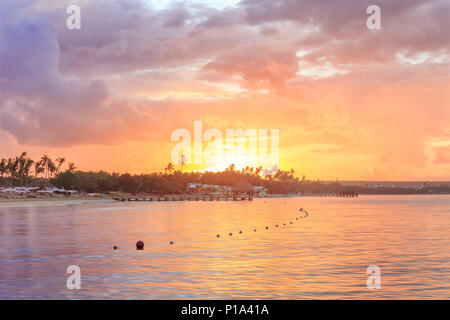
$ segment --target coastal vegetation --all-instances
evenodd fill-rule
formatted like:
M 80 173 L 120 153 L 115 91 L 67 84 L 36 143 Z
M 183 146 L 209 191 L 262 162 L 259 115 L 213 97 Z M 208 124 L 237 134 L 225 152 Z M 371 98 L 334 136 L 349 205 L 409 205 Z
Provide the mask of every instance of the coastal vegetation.
M 140 193 L 167 194 L 178 194 L 185 193 L 189 183 L 198 183 L 223 186 L 231 186 L 243 178 L 254 186 L 261 186 L 267 189 L 268 193 L 277 194 L 304 193 L 335 193 L 345 191 L 351 191 L 363 194 L 424 194 L 431 193 L 446 194 L 450 193 L 450 188 L 448 182 L 441 185 L 424 185 L 422 189 L 391 187 L 343 186 L 337 182 L 308 181 L 304 175 L 300 180 L 296 175 L 294 169 L 286 171 L 280 170 L 274 175 L 262 175 L 262 168 L 247 167 L 241 170 L 237 170 L 235 165 L 231 164 L 226 170 L 219 172 L 183 172 L 175 169 L 174 165 L 170 163 L 165 167 L 164 172 L 158 172 L 146 174 L 112 173 L 101 171 L 96 172 L 78 170 L 73 162 L 68 162 L 62 157 L 53 160 L 47 155 L 43 155 L 40 159 L 34 160 L 28 157 L 28 153 L 24 152 L 17 157 L 0 160 L 0 186 L 29 186 L 52 185 L 56 187 L 90 193 L 103 193 L 116 191 L 134 194 Z
M 11 186 L 25 186 L 34 181 L 43 179 L 48 181 L 58 176 L 62 171 L 62 166 L 67 160 L 61 156 L 53 161 L 48 155 L 44 155 L 38 160 L 34 160 L 28 157 L 28 153 L 23 151 L 20 155 L 15 157 L 6 159 L 4 158 L 0 159 L 0 185 Z M 69 163 L 65 172 L 74 172 L 76 168 L 74 163 Z
M 122 191 L 129 193 L 141 193 L 178 194 L 185 193 L 189 183 L 199 183 L 211 185 L 230 186 L 244 178 L 254 186 L 262 186 L 267 188 L 269 193 L 281 193 L 286 194 L 301 191 L 301 185 L 306 186 L 306 182 L 300 180 L 294 176 L 294 171 L 285 171 L 279 170 L 277 174 L 264 177 L 260 175 L 260 170 L 248 167 L 242 170 L 236 170 L 234 164 L 230 165 L 227 169 L 221 172 L 181 172 L 181 170 L 174 170 L 173 165 L 169 164 L 163 172 L 136 175 L 102 172 L 84 172 L 80 171 L 74 172 L 70 171 L 62 172 L 50 181 L 56 186 L 69 189 L 81 190 L 87 192 Z

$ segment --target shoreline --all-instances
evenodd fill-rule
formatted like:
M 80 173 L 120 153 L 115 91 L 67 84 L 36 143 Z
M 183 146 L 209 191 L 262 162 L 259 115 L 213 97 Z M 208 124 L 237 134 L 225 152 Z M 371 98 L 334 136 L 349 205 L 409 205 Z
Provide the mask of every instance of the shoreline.
M 4 207 L 10 204 L 37 204 L 65 202 L 74 203 L 82 202 L 85 203 L 101 202 L 115 203 L 120 202 L 113 199 L 117 195 L 101 195 L 99 196 L 81 196 L 53 197 L 31 198 L 18 198 L 0 199 L 0 207 Z M 286 195 L 282 194 L 273 194 L 275 195 L 255 196 L 254 199 L 262 199 L 285 198 L 341 198 L 339 197 L 313 196 L 305 196 L 294 194 L 290 194 Z M 361 194 L 358 196 L 450 196 L 450 194 Z M 128 195 L 122 194 L 122 196 L 127 197 L 139 197 L 139 195 Z M 163 195 L 169 197 L 174 196 L 172 195 Z M 176 196 L 186 196 L 184 195 L 174 195 Z M 160 202 L 167 202 L 165 201 L 157 201 Z
M 107 197 L 67 197 L 63 198 L 31 198 L 23 199 L 25 198 L 18 199 L 20 198 L 14 199 L 0 199 L 0 208 L 4 207 L 8 207 L 14 205 L 25 205 L 30 206 L 37 205 L 55 204 L 62 203 L 66 204 L 95 203 L 95 202 L 102 203 L 115 203 L 114 199 Z

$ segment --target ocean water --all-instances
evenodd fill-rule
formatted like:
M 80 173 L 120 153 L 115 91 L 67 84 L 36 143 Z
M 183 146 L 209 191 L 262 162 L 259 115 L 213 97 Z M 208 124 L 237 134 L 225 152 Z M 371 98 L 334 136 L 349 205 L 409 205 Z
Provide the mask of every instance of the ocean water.
M 450 299 L 450 196 L 361 196 L 357 198 L 291 198 L 257 199 L 253 201 L 173 202 L 122 203 L 106 201 L 15 203 L 0 203 L 0 299 L 300 299 Z M 66 272 L 69 265 L 79 266 L 81 271 L 81 290 L 69 290 L 65 284 L 69 276 Z M 369 276 L 365 270 L 371 265 L 379 266 L 381 273 L 380 288 L 371 290 L 365 285 Z M 145 241 L 144 251 L 134 250 L 137 240 Z M 300 208 L 309 211 L 307 218 Z

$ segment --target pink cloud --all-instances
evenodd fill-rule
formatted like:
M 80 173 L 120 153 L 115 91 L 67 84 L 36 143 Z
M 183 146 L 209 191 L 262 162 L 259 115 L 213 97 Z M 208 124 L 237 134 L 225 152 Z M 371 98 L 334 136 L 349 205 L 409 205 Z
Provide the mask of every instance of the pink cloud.
M 294 52 L 288 52 L 278 51 L 265 46 L 251 46 L 216 56 L 215 60 L 209 63 L 205 66 L 205 70 L 218 72 L 231 75 L 238 75 L 244 80 L 245 86 L 253 89 L 264 88 L 278 88 L 284 86 L 286 81 L 294 77 L 299 69 L 297 59 Z
M 443 147 L 435 148 L 435 153 L 434 162 L 438 164 L 450 164 L 450 146 L 445 146 L 447 147 Z

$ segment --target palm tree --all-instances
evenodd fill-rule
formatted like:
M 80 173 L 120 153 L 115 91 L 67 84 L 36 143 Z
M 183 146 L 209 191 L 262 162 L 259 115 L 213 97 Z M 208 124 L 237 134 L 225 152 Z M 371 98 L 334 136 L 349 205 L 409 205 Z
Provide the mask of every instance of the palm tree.
M 75 164 L 72 162 L 71 161 L 68 165 L 68 169 L 65 171 L 68 172 L 73 173 L 76 169 Z
M 57 168 L 53 161 L 50 159 L 49 158 L 48 167 L 49 178 L 52 178 L 54 174 L 57 170 Z
M 274 176 L 275 179 L 277 179 L 281 177 L 282 176 L 282 172 L 279 168 Z
M 17 173 L 18 170 L 17 170 L 19 163 L 19 159 L 17 156 L 15 159 L 9 158 L 8 161 L 8 169 L 11 181 L 12 183 L 16 179 Z
M 39 174 L 44 172 L 44 168 L 41 161 L 37 161 L 36 163 L 35 161 L 35 167 L 34 165 L 35 173 L 35 177 L 37 180 L 38 174 Z
M 22 153 L 18 159 L 18 181 L 19 179 L 22 183 L 23 185 L 24 175 L 24 171 L 26 163 L 29 158 L 27 158 L 27 152 L 22 152 Z
M 49 161 L 51 161 L 49 157 L 47 155 L 43 155 L 40 161 L 44 169 L 44 176 L 46 180 L 48 176 L 48 165 Z
M 33 159 L 27 158 L 23 169 L 23 183 L 24 185 L 28 184 L 29 173 L 31 168 L 34 163 Z
M 183 167 L 186 163 L 187 159 L 183 154 L 180 156 L 179 163 L 181 167 L 181 172 L 182 174 Z
M 66 159 L 64 157 L 60 157 L 56 159 L 57 167 L 56 174 L 59 174 L 61 168 L 64 163 L 65 163 Z
M 1 181 L 3 181 L 3 177 L 4 175 L 7 171 L 7 160 L 2 158 L 0 162 L 0 173 Z
M 235 168 L 236 168 L 235 164 L 231 164 L 227 169 L 227 171 L 231 171 L 229 172 L 234 173 L 235 172 Z
M 169 173 L 172 173 L 174 169 L 174 167 L 172 163 L 170 161 L 169 163 L 165 169 L 164 169 L 166 174 L 167 170 Z
M 62 157 L 56 159 L 57 166 L 56 170 L 56 174 L 59 174 L 60 170 L 60 169 L 62 165 L 65 161 L 66 159 Z
M 21 185 L 24 185 L 28 183 L 29 172 L 32 165 L 33 165 L 34 161 L 28 157 L 27 156 L 27 152 L 22 152 L 22 154 L 17 158 L 18 163 L 17 180 L 20 181 Z

